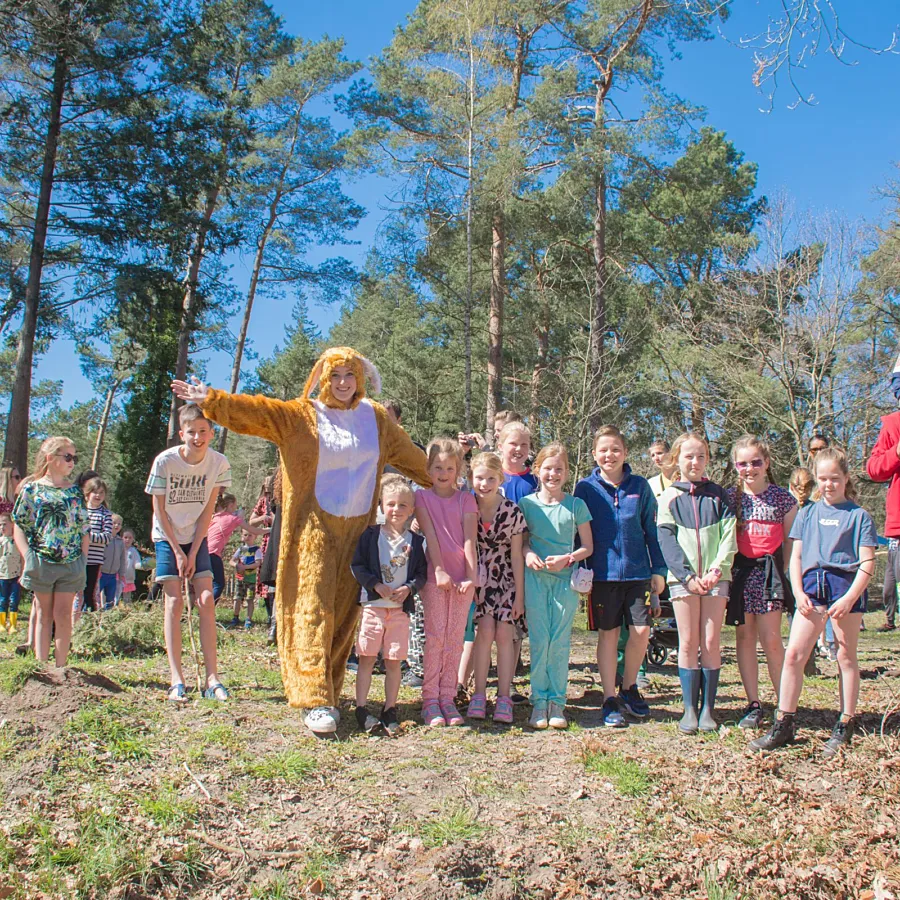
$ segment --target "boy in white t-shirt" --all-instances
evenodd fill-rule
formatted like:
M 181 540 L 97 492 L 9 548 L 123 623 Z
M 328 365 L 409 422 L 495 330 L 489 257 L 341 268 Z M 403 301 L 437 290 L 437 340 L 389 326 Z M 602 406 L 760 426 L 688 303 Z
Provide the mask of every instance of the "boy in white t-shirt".
M 145 490 L 153 499 L 153 521 L 152 536 L 155 543 L 157 562 L 155 581 L 162 583 L 165 596 L 164 631 L 171 678 L 168 700 L 178 703 L 187 701 L 182 670 L 182 646 L 181 617 L 183 609 L 182 584 L 184 578 L 192 582 L 197 599 L 200 639 L 206 671 L 207 685 L 202 695 L 208 699 L 228 700 L 228 693 L 217 675 L 216 627 L 211 568 L 206 536 L 219 492 L 231 484 L 230 466 L 225 456 L 208 448 L 214 434 L 212 426 L 196 405 L 184 405 L 179 412 L 180 436 L 184 444 L 162 452 L 154 461 Z

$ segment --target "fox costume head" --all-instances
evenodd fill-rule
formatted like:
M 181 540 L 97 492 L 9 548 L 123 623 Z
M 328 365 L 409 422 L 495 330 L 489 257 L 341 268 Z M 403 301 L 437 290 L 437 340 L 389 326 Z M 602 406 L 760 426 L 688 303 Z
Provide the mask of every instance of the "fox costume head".
M 354 409 L 366 395 L 366 380 L 368 380 L 374 393 L 381 393 L 381 378 L 373 363 L 350 347 L 335 347 L 323 352 L 310 373 L 303 391 L 303 399 L 309 399 L 318 385 L 318 399 L 328 407 L 339 409 Z M 331 379 L 335 369 L 340 366 L 348 368 L 356 379 L 356 391 L 350 401 L 345 403 L 333 396 L 331 389 Z

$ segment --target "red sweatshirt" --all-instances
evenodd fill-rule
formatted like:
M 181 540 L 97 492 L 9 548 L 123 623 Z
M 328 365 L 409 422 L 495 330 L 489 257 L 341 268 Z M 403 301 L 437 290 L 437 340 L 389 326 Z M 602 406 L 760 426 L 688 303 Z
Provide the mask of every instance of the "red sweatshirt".
M 870 478 L 877 482 L 890 481 L 886 502 L 886 512 L 885 533 L 887 537 L 900 537 L 900 458 L 897 453 L 897 447 L 900 442 L 900 411 L 881 417 L 882 426 L 879 436 L 866 464 L 866 469 Z

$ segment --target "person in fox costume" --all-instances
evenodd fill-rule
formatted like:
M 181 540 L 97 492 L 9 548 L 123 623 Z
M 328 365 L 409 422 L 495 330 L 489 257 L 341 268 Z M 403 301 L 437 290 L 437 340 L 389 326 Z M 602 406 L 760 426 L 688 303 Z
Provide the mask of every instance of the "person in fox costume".
M 338 707 L 348 657 L 356 632 L 359 588 L 349 567 L 359 536 L 374 521 L 383 469 L 387 464 L 423 486 L 430 486 L 425 455 L 387 414 L 384 408 L 366 397 L 366 379 L 376 394 L 381 390 L 380 378 L 374 365 L 350 347 L 328 348 L 317 360 L 300 397 L 289 401 L 223 392 L 197 382 L 173 381 L 172 390 L 180 399 L 198 404 L 207 418 L 235 432 L 254 435 L 277 444 L 280 451 L 283 480 L 283 517 L 276 585 L 277 634 L 284 688 L 290 706 L 305 709 L 305 725 L 315 733 L 335 732 L 341 716 Z

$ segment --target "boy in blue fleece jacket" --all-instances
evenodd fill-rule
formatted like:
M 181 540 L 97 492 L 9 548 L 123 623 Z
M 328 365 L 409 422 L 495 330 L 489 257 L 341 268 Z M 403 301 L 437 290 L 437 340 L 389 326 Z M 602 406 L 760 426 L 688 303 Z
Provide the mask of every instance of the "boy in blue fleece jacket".
M 656 520 L 657 504 L 647 479 L 632 473 L 626 462 L 627 450 L 622 433 L 615 426 L 603 426 L 595 434 L 593 452 L 598 468 L 576 485 L 574 495 L 585 501 L 592 515 L 591 525 L 595 547 L 586 564 L 593 569 L 593 586 L 588 605 L 589 628 L 598 631 L 597 662 L 604 693 L 603 722 L 607 727 L 627 727 L 621 708 L 638 718 L 649 717 L 649 707 L 636 686 L 638 670 L 646 652 L 650 632 L 651 602 L 664 588 L 667 568 L 657 539 Z M 618 636 L 623 621 L 629 629 L 622 689 L 617 700 L 615 693 L 615 679 Z

